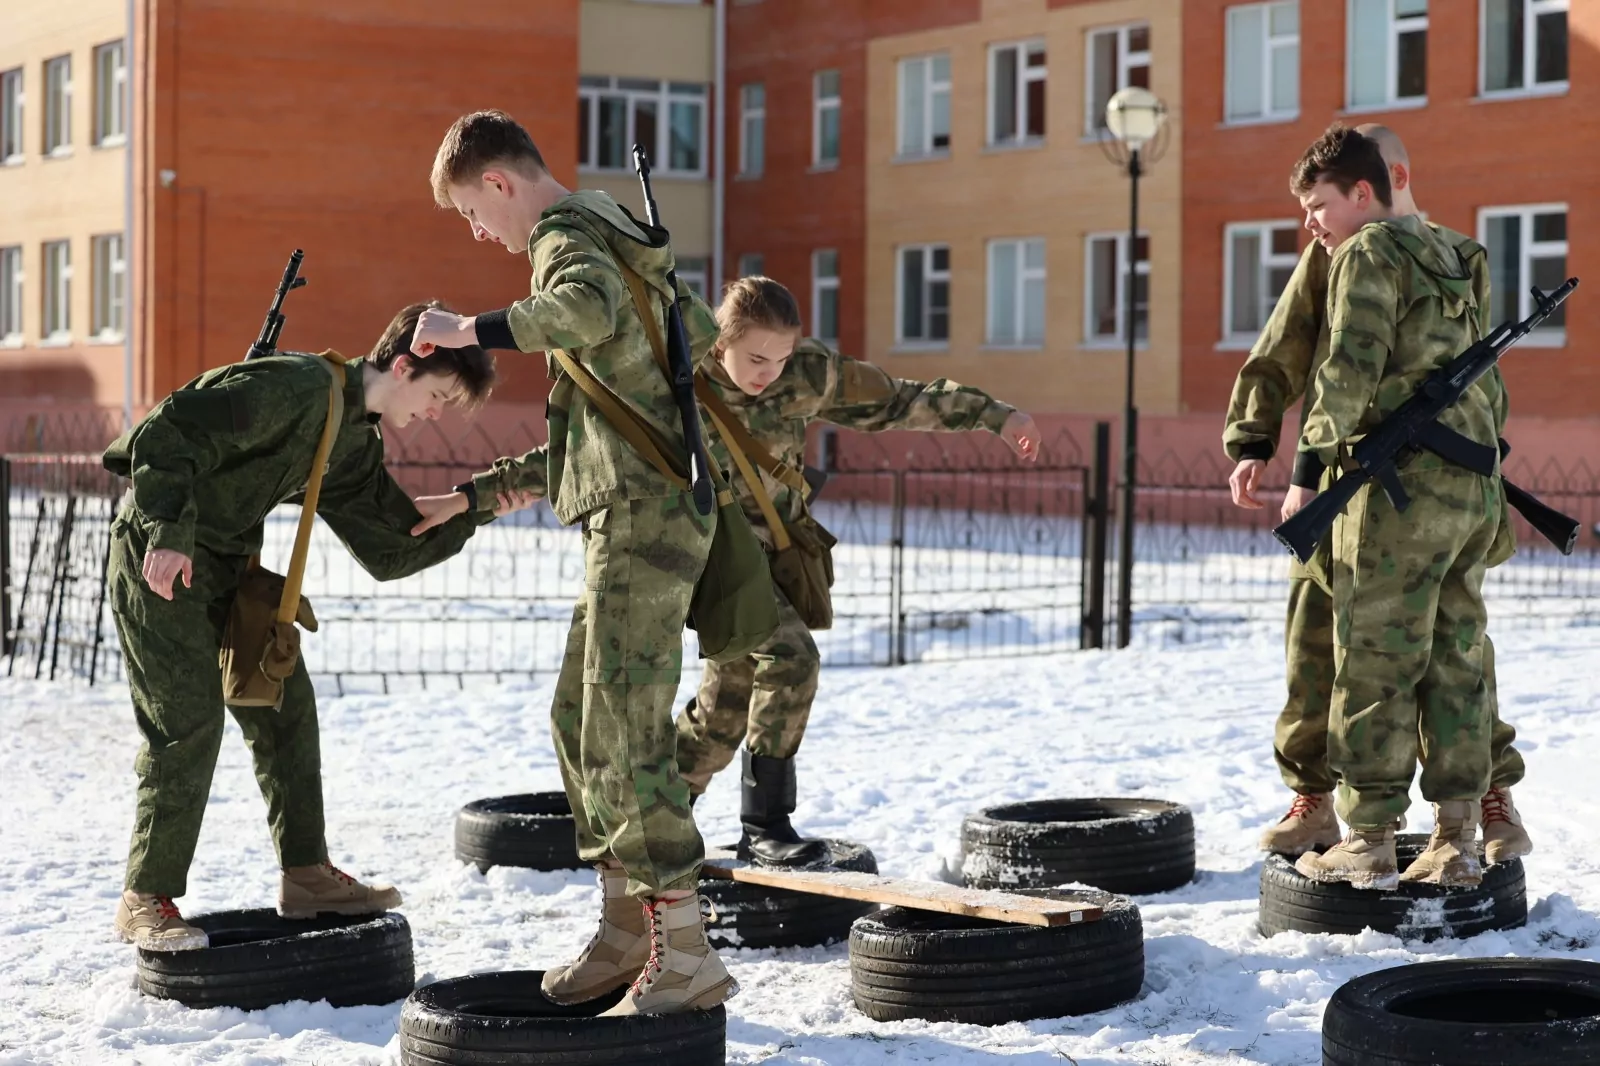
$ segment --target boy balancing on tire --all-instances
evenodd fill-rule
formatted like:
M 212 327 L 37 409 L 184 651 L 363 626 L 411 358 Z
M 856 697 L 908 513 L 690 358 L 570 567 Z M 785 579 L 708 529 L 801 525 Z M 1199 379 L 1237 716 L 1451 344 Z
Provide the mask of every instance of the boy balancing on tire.
M 631 986 L 612 1014 L 673 1012 L 715 1006 L 733 992 L 733 980 L 707 942 L 697 889 L 705 847 L 690 813 L 689 790 L 677 770 L 672 711 L 682 663 L 682 635 L 696 583 L 705 566 L 717 522 L 634 448 L 559 363 L 566 358 L 594 378 L 682 457 L 687 451 L 680 414 L 634 301 L 632 285 L 663 327 L 667 300 L 679 300 L 694 359 L 704 358 L 717 331 L 710 310 L 682 285 L 667 284 L 674 261 L 665 232 L 637 221 L 604 192 L 571 193 L 553 179 L 527 132 L 502 111 L 469 113 L 451 126 L 436 156 L 432 174 L 435 201 L 468 219 L 475 237 L 529 256 L 533 295 L 507 309 L 466 318 L 433 311 L 418 322 L 417 348 L 466 344 L 552 354 L 548 444 L 527 461 L 540 475 L 539 488 L 562 523 L 583 523 L 586 590 L 577 604 L 552 707 L 552 729 L 582 859 L 600 866 L 604 900 L 600 929 L 575 961 L 548 971 L 541 987 L 548 999 L 569 1005 Z M 473 482 L 447 501 L 462 512 L 484 503 Z
M 133 483 L 112 524 L 108 576 L 109 595 L 143 745 L 134 764 L 138 780 L 135 821 L 115 927 L 123 938 L 151 951 L 205 948 L 207 934 L 185 921 L 172 899 L 184 895 L 223 731 L 224 694 L 218 657 L 230 608 L 262 542 L 265 517 L 279 504 L 302 500 L 329 414 L 333 372 L 323 356 L 284 353 L 213 369 L 176 391 L 106 450 L 104 464 Z M 331 444 L 317 510 L 362 566 L 378 580 L 398 579 L 453 556 L 481 523 L 476 517 L 456 519 L 417 539 L 409 533 L 419 517 L 409 498 L 384 469 L 380 419 L 400 428 L 416 418 L 437 419 L 447 404 L 480 405 L 494 384 L 494 362 L 482 349 L 471 345 L 437 353 L 425 363 L 408 354 L 412 332 L 423 303 L 399 312 L 368 357 L 344 363 L 343 412 Z M 230 707 L 252 753 L 280 866 L 278 911 L 286 917 L 382 912 L 400 904 L 393 887 L 363 884 L 330 865 L 325 841 L 316 704 L 307 669 L 301 660 L 284 682 L 280 706 Z

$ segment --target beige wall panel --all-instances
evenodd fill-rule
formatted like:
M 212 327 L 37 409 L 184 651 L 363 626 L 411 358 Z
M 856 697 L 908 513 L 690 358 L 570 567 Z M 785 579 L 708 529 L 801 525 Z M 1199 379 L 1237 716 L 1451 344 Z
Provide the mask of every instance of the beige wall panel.
M 638 2 L 634 0 L 583 0 L 581 7 L 579 66 L 580 73 L 709 83 L 714 75 L 713 8 L 705 5 Z

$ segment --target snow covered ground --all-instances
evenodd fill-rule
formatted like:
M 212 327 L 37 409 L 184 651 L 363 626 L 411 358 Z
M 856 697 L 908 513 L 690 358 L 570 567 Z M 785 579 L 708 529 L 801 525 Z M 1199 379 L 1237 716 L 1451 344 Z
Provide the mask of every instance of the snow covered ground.
M 1530 776 L 1516 794 L 1538 846 L 1526 863 L 1532 917 L 1527 929 L 1423 946 L 1384 935 L 1259 937 L 1254 926 L 1259 868 L 1254 835 L 1287 804 L 1270 756 L 1271 720 L 1282 698 L 1277 635 L 1214 645 L 826 671 L 802 759 L 801 826 L 870 845 L 885 873 L 935 879 L 958 867 L 961 818 L 990 802 L 1039 797 L 1142 795 L 1184 801 L 1196 814 L 1200 877 L 1184 890 L 1139 899 L 1146 934 L 1147 984 L 1138 1000 L 1097 1015 L 999 1026 L 871 1022 L 850 1005 L 846 948 L 728 953 L 744 992 L 729 1004 L 729 1061 L 843 1065 L 918 1062 L 1145 1066 L 1232 1062 L 1305 1065 L 1319 1061 L 1319 1018 L 1330 994 L 1350 977 L 1408 961 L 1457 956 L 1562 955 L 1600 960 L 1600 842 L 1592 755 L 1600 743 L 1599 627 L 1498 625 L 1502 709 L 1519 728 Z M 135 992 L 133 953 L 110 933 L 131 818 L 135 733 L 124 690 L 0 680 L 0 1066 L 79 1064 L 395 1064 L 399 1005 L 340 1009 L 297 1003 L 254 1012 L 186 1009 Z M 577 950 L 590 934 L 598 904 L 592 874 L 494 870 L 486 877 L 452 859 L 453 813 L 471 798 L 559 787 L 546 721 L 550 681 L 536 684 L 401 696 L 325 696 L 321 721 L 333 861 L 355 873 L 390 878 L 405 891 L 421 982 L 486 970 L 545 967 Z M 189 912 L 270 904 L 276 876 L 263 811 L 237 730 L 230 722 L 185 906 Z M 736 838 L 737 782 L 723 774 L 698 810 L 710 842 Z

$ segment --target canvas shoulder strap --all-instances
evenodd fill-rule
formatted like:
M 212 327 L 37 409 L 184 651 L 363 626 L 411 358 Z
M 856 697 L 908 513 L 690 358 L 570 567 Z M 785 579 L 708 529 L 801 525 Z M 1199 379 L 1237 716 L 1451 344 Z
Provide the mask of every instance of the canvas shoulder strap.
M 708 412 L 716 431 L 721 437 L 742 477 L 750 488 L 764 519 L 774 538 L 774 545 L 778 551 L 786 551 L 790 546 L 790 540 L 785 524 L 781 519 L 759 475 L 738 443 L 731 429 L 737 422 L 728 423 L 713 409 Z
M 552 348 L 551 353 L 565 372 L 611 424 L 635 450 L 654 466 L 661 475 L 682 491 L 689 491 L 688 477 L 667 459 L 666 449 L 657 441 L 651 427 L 566 351 Z
M 283 623 L 292 623 L 298 613 L 310 535 L 318 504 L 324 471 L 344 413 L 345 359 L 338 353 L 330 350 L 319 355 L 318 361 L 330 374 L 330 382 L 327 417 L 315 454 L 309 477 L 288 571 L 278 609 L 277 620 Z
M 717 393 L 705 374 L 697 373 L 695 383 L 696 397 L 718 421 L 718 427 L 726 442 L 736 440 L 738 445 L 755 464 L 784 485 L 804 496 L 810 491 L 802 473 L 776 456 L 753 436 Z

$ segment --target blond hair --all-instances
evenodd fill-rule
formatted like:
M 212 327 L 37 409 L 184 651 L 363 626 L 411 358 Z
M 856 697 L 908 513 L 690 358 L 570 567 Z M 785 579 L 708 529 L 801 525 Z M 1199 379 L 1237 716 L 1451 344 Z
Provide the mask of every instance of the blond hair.
M 439 207 L 454 208 L 449 192 L 450 186 L 477 182 L 486 170 L 497 165 L 506 166 L 533 178 L 548 172 L 541 154 L 527 131 L 502 110 L 486 110 L 467 114 L 456 120 L 447 132 L 436 154 L 431 173 L 433 193 Z
M 760 328 L 778 332 L 801 332 L 802 324 L 798 304 L 790 291 L 779 282 L 763 276 L 745 276 L 729 284 L 716 311 L 716 318 L 719 328 L 719 343 L 723 345 L 737 339 L 750 328 Z

